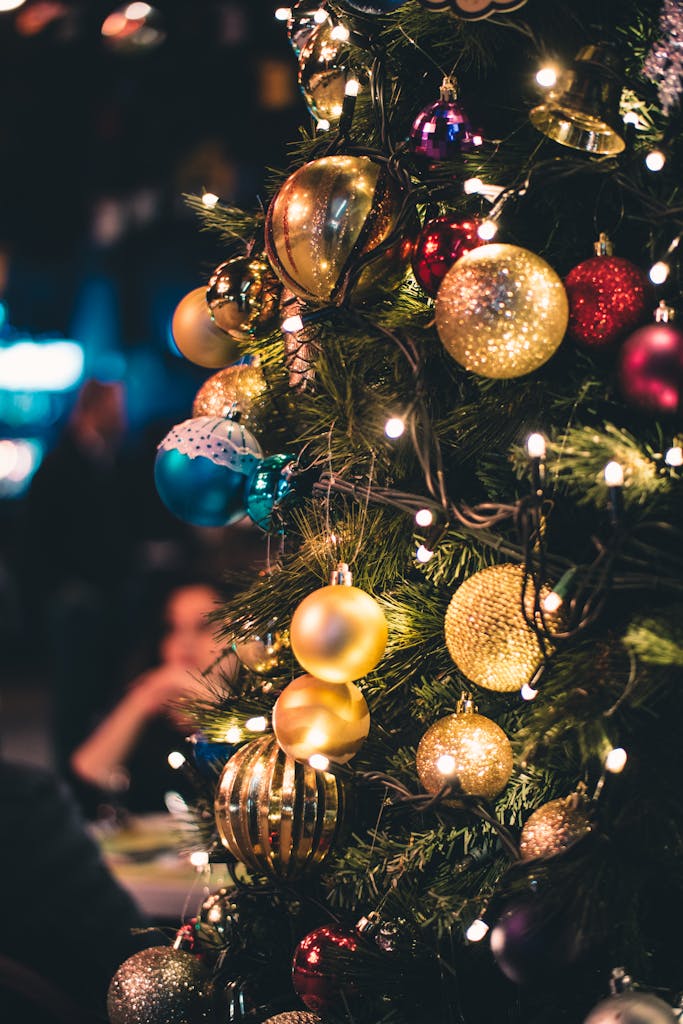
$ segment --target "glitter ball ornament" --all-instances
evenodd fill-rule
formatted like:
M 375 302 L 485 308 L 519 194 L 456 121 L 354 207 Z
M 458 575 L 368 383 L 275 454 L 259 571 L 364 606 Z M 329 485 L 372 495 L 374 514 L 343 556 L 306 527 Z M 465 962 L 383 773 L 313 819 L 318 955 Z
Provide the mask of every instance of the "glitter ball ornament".
M 324 7 L 324 0 L 300 0 L 291 7 L 291 15 L 287 23 L 288 35 L 297 57 L 310 39 L 312 35 L 321 24 L 330 24 L 330 18 Z
M 646 275 L 642 270 L 626 259 L 609 255 L 598 255 L 581 263 L 566 276 L 565 285 L 569 301 L 569 315 L 568 334 L 575 341 L 587 347 L 598 349 L 612 345 L 646 318 L 651 302 L 651 289 Z
M 241 425 L 227 419 L 201 417 L 184 421 L 172 429 L 160 443 L 155 463 L 155 484 L 160 497 L 168 509 L 181 520 L 197 526 L 224 526 L 242 519 L 245 515 L 248 484 L 262 456 L 261 448 L 251 433 Z
M 258 330 L 267 327 L 277 315 L 280 290 L 280 286 L 268 263 L 262 259 L 243 256 L 237 256 L 220 264 L 210 277 L 206 294 L 206 300 L 210 314 L 215 324 L 236 340 L 247 340 Z
M 192 411 L 194 419 L 201 416 L 238 418 L 242 424 L 247 425 L 252 421 L 252 410 L 254 403 L 266 392 L 267 387 L 262 371 L 258 365 L 245 363 L 228 367 L 211 376 L 202 386 L 195 397 Z
M 419 284 L 430 297 L 435 296 L 446 273 L 460 257 L 471 250 L 485 244 L 476 232 L 481 222 L 474 218 L 465 220 L 444 216 L 429 221 L 425 224 L 417 238 L 411 258 L 413 272 Z
M 451 160 L 461 153 L 470 151 L 477 145 L 477 139 L 481 144 L 481 137 L 475 135 L 465 111 L 457 99 L 457 90 L 453 80 L 447 77 L 442 82 L 439 100 L 423 109 L 412 124 L 409 136 L 413 153 L 432 162 Z
M 326 682 L 304 674 L 291 682 L 281 693 L 273 709 L 273 729 L 279 745 L 288 755 L 300 761 L 306 761 L 315 754 L 320 754 L 339 764 L 347 763 L 358 751 L 367 737 L 370 727 L 370 715 L 366 701 L 360 689 L 351 682 L 335 683 Z
M 354 932 L 338 925 L 329 925 L 318 928 L 301 940 L 295 950 L 292 969 L 292 981 L 295 992 L 309 1010 L 323 1015 L 336 1010 L 341 1006 L 348 1006 L 350 1000 L 358 996 L 355 982 L 345 976 L 343 959 L 358 954 L 358 941 Z
M 537 809 L 529 818 L 523 827 L 520 839 L 520 851 L 523 860 L 552 857 L 564 852 L 592 831 L 592 826 L 589 819 L 587 802 L 581 794 L 575 793 L 567 797 L 551 801 Z
M 627 339 L 620 350 L 618 372 L 621 392 L 627 402 L 642 411 L 657 416 L 680 416 L 683 412 L 683 330 L 668 322 L 658 322 L 640 328 Z
M 266 251 L 272 266 L 285 287 L 301 298 L 314 304 L 328 303 L 336 298 L 352 261 L 370 253 L 386 240 L 395 228 L 400 206 L 400 195 L 398 187 L 380 165 L 366 157 L 334 155 L 309 162 L 290 175 L 271 202 L 266 219 Z M 409 252 L 409 241 L 398 244 L 367 265 L 354 285 L 353 294 L 358 299 L 365 297 L 380 283 L 391 284 L 403 274 Z
M 181 354 L 197 365 L 211 369 L 222 368 L 238 359 L 240 354 L 236 340 L 222 330 L 212 321 L 206 302 L 206 288 L 200 287 L 188 293 L 177 306 L 172 319 L 171 332 L 176 345 Z
M 633 991 L 627 991 L 600 1002 L 585 1019 L 584 1024 L 676 1024 L 679 1020 L 679 1016 L 669 1005 L 659 998 L 649 993 Z
M 460 703 L 456 714 L 446 716 L 432 725 L 422 738 L 418 746 L 416 759 L 418 778 L 429 793 L 438 793 L 448 782 L 458 787 L 468 796 L 493 798 L 501 792 L 509 780 L 513 766 L 512 748 L 506 734 L 496 723 L 477 713 L 472 699 L 464 698 Z
M 539 368 L 552 356 L 562 341 L 568 321 L 568 300 L 561 279 L 543 259 L 528 250 L 507 244 L 489 244 L 468 252 L 448 271 L 438 291 L 435 310 L 437 331 L 446 350 L 464 368 L 485 377 L 506 379 L 522 376 Z
M 345 96 L 346 81 L 351 78 L 359 79 L 360 70 L 353 69 L 352 49 L 348 39 L 338 36 L 337 27 L 330 20 L 316 29 L 300 54 L 298 81 L 307 105 L 312 115 L 318 120 L 326 120 L 332 124 L 338 121 L 341 115 Z
M 293 1010 L 281 1013 L 267 1019 L 263 1024 L 321 1024 L 320 1018 L 316 1015 L 307 1011 Z
M 332 575 L 333 583 L 310 594 L 298 606 L 291 621 L 290 638 L 293 652 L 301 666 L 311 675 L 328 682 L 341 683 L 361 678 L 373 669 L 383 656 L 388 637 L 387 621 L 382 608 L 369 594 L 352 585 L 352 578 L 346 563 L 341 563 Z
M 221 841 L 234 857 L 255 873 L 290 881 L 322 862 L 330 851 L 337 836 L 342 816 L 343 790 L 341 781 L 330 774 L 297 762 L 282 751 L 273 736 L 264 736 L 241 747 L 225 766 L 218 785 L 215 803 L 216 824 Z
M 276 454 L 263 459 L 251 480 L 247 496 L 246 505 L 247 513 L 254 523 L 267 532 L 273 528 L 273 519 L 275 510 L 283 505 L 294 492 L 294 486 L 296 457 L 290 454 Z
M 491 951 L 500 970 L 512 981 L 520 985 L 544 982 L 561 972 L 576 959 L 581 949 L 576 931 L 571 922 L 561 910 L 548 908 L 538 899 L 530 897 L 511 904 L 503 913 L 492 930 L 490 938 Z
M 199 961 L 189 953 L 169 947 L 153 947 L 136 953 L 121 965 L 112 979 L 107 996 L 107 1010 L 110 1024 L 195 1024 L 212 1019 L 212 1010 L 208 1002 L 209 975 Z
M 274 630 L 265 632 L 263 636 L 253 636 L 243 641 L 234 643 L 233 648 L 240 662 L 248 669 L 258 675 L 281 674 L 290 660 L 290 650 L 288 636 L 281 631 Z
M 447 609 L 445 620 L 446 643 L 450 656 L 467 679 L 487 689 L 499 692 L 514 692 L 531 680 L 541 663 L 542 651 L 535 633 L 526 622 L 522 610 L 523 566 L 504 564 L 484 569 L 470 577 L 457 589 Z M 534 582 L 529 578 L 525 596 L 525 606 L 529 617 L 533 617 L 534 601 Z M 551 626 L 558 624 L 556 615 L 545 613 L 546 622 Z M 550 592 L 550 588 L 544 586 L 541 591 L 541 602 Z

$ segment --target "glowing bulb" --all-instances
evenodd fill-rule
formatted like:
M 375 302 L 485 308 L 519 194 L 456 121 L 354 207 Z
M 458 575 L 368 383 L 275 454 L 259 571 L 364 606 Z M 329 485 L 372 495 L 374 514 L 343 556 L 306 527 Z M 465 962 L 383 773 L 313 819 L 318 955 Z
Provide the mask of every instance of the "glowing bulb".
M 202 196 L 202 203 L 206 208 L 211 209 L 215 208 L 219 201 L 219 196 L 211 192 L 205 192 Z
M 245 722 L 245 728 L 250 731 L 255 732 L 261 732 L 265 731 L 268 725 L 268 720 L 262 716 L 260 716 L 251 718 Z
M 527 451 L 530 458 L 544 459 L 546 455 L 546 442 L 544 437 L 539 433 L 531 433 L 527 439 Z
M 8 12 L 16 9 L 22 5 L 26 0 L 0 0 L 0 12 Z
M 385 422 L 384 431 L 386 436 L 391 439 L 396 439 L 402 436 L 405 430 L 405 423 L 403 419 L 399 417 L 391 417 Z
M 321 119 L 317 121 L 317 130 L 325 132 L 330 130 L 330 124 L 329 120 L 325 119 Z
M 356 97 L 360 90 L 360 84 L 358 80 L 354 79 L 348 79 L 345 85 L 345 95 L 351 97 Z
M 323 8 L 319 8 L 314 12 L 313 17 L 314 22 L 319 25 L 323 23 L 327 18 L 327 12 Z
M 240 741 L 242 737 L 242 733 L 240 728 L 236 726 L 231 726 L 226 732 L 225 737 L 227 742 L 232 744 L 236 744 Z
M 542 606 L 544 611 L 550 614 L 554 613 L 559 610 L 563 603 L 563 599 L 561 595 L 554 591 L 553 591 L 545 597 L 542 602 Z
M 125 15 L 127 19 L 135 21 L 138 20 L 143 20 L 149 16 L 152 11 L 152 7 L 148 4 L 144 2 L 133 2 L 128 5 L 125 11 Z
M 491 241 L 496 236 L 498 229 L 496 223 L 491 220 L 484 220 L 477 229 L 477 233 L 480 239 L 484 241 Z
M 423 544 L 420 544 L 416 551 L 415 557 L 417 561 L 424 564 L 430 561 L 434 555 L 434 552 L 428 548 Z
M 436 768 L 439 773 L 445 776 L 449 776 L 454 773 L 456 766 L 456 760 L 451 754 L 443 754 L 436 760 Z
M 296 333 L 302 330 L 304 326 L 303 321 L 300 315 L 294 315 L 289 317 L 288 317 L 282 322 L 281 327 L 282 331 L 286 333 Z
M 538 690 L 534 689 L 529 683 L 525 683 L 522 687 L 520 693 L 523 700 L 527 701 L 531 701 L 535 700 L 538 695 Z
M 617 461 L 611 461 L 604 467 L 604 477 L 606 485 L 611 488 L 614 487 L 622 487 L 624 483 L 624 473 L 623 468 Z
M 179 751 L 173 751 L 169 753 L 167 760 L 170 767 L 175 770 L 180 769 L 186 761 L 185 756 Z
M 625 749 L 620 747 L 610 750 L 604 762 L 604 766 L 607 771 L 613 774 L 618 774 L 622 772 L 627 762 L 628 757 Z
M 430 527 L 434 521 L 434 517 L 432 511 L 427 508 L 419 509 L 415 516 L 415 521 L 418 526 L 423 527 Z
M 658 172 L 662 170 L 666 162 L 666 154 L 659 150 L 653 150 L 646 155 L 645 162 L 648 169 L 653 172 Z
M 626 125 L 631 125 L 637 128 L 640 123 L 639 118 L 637 114 L 634 110 L 630 110 L 623 118 L 623 123 Z
M 478 177 L 466 179 L 463 186 L 465 194 L 476 194 L 480 193 L 483 187 L 483 182 Z
M 209 862 L 209 854 L 204 851 L 195 851 L 190 856 L 190 863 L 197 868 L 202 868 L 208 866 Z
M 275 15 L 276 20 L 286 22 L 290 20 L 292 16 L 292 12 L 291 8 L 285 7 L 276 8 Z
M 323 771 L 328 770 L 330 762 L 326 756 L 321 754 L 315 754 L 308 758 L 308 764 L 316 770 Z
M 673 446 L 665 453 L 665 462 L 670 466 L 675 467 L 679 467 L 683 465 L 683 448 L 680 446 Z
M 483 136 L 475 133 L 472 137 L 472 145 L 476 147 L 483 145 Z
M 335 40 L 344 42 L 348 41 L 350 34 L 349 29 L 345 25 L 339 24 L 334 26 L 330 34 L 330 37 Z
M 489 925 L 481 919 L 474 920 L 466 931 L 466 938 L 471 942 L 479 942 L 489 933 Z
M 538 85 L 543 88 L 551 88 L 557 83 L 557 70 L 552 66 L 548 65 L 543 67 L 538 70 L 535 77 Z
M 670 271 L 669 265 L 663 261 L 658 261 L 650 268 L 649 277 L 652 283 L 656 285 L 663 284 L 668 278 Z

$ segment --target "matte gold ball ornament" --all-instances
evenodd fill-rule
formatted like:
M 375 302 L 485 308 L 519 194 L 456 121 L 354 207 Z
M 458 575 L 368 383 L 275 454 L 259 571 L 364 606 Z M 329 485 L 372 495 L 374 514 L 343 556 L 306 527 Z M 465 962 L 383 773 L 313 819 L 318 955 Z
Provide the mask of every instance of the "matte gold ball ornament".
M 446 274 L 438 291 L 435 308 L 437 332 L 446 350 L 464 368 L 483 377 L 501 379 L 520 377 L 536 370 L 549 360 L 561 343 L 567 328 L 569 313 L 567 294 L 561 279 L 545 260 L 526 249 L 506 244 L 490 244 L 473 249 L 461 257 Z
M 366 592 L 352 585 L 352 576 L 346 563 L 339 563 L 330 585 L 314 591 L 299 604 L 291 620 L 290 641 L 295 657 L 308 674 L 326 682 L 343 683 L 361 678 L 374 669 L 384 654 L 388 637 L 387 621 L 381 606 Z
M 526 621 L 522 611 L 522 590 L 524 570 L 521 565 L 503 564 L 489 567 L 476 573 L 459 586 L 449 604 L 445 618 L 445 639 L 450 656 L 466 678 L 481 687 L 498 692 L 513 692 L 530 682 L 542 661 L 543 653 L 536 634 Z M 530 620 L 534 613 L 534 583 L 529 579 L 525 596 L 525 607 Z M 560 621 L 557 614 L 544 613 L 548 626 L 556 626 Z M 541 602 L 550 592 L 550 587 L 542 586 L 540 596 Z
M 260 367 L 254 364 L 240 364 L 235 366 L 230 366 L 209 377 L 198 391 L 193 404 L 193 417 L 205 416 L 231 418 L 239 416 L 241 423 L 247 425 L 252 419 L 252 406 L 267 390 L 266 382 Z
M 552 857 L 564 852 L 592 831 L 588 802 L 584 792 L 575 792 L 569 796 L 551 801 L 537 809 L 529 818 L 523 827 L 520 839 L 520 852 L 523 860 Z
M 267 261 L 258 257 L 236 256 L 220 264 L 209 278 L 206 299 L 210 315 L 216 325 L 236 340 L 247 340 L 258 330 L 266 327 L 276 318 L 281 288 Z
M 303 675 L 291 682 L 281 693 L 273 709 L 273 729 L 279 745 L 287 754 L 299 761 L 306 761 L 315 754 L 319 754 L 338 764 L 347 763 L 358 751 L 367 737 L 370 727 L 370 715 L 366 701 L 360 689 L 352 682 L 332 683 L 326 682 L 309 675 Z
M 457 713 L 446 716 L 435 723 L 428 729 L 418 745 L 416 760 L 418 776 L 426 791 L 438 794 L 448 782 L 460 788 L 465 795 L 492 799 L 506 787 L 513 769 L 513 757 L 511 745 L 505 733 L 495 722 L 479 714 L 471 698 L 466 694 L 459 703 Z
M 175 344 L 183 356 L 197 365 L 210 369 L 215 369 L 234 362 L 239 358 L 240 353 L 236 340 L 213 323 L 206 302 L 206 290 L 202 286 L 191 291 L 180 301 L 173 315 L 171 330 Z

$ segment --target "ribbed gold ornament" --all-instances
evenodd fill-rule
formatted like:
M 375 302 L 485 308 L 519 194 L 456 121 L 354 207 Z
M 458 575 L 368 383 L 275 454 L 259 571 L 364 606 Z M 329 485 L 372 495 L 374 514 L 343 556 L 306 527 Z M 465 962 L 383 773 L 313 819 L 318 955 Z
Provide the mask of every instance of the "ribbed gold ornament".
M 490 798 L 498 796 L 509 780 L 513 766 L 512 748 L 506 734 L 496 723 L 477 713 L 471 700 L 461 702 L 463 710 L 440 719 L 429 728 L 418 745 L 416 760 L 418 775 L 423 786 L 429 793 L 438 793 L 447 782 L 457 783 L 466 795 Z
M 250 423 L 253 403 L 266 391 L 266 384 L 262 371 L 257 365 L 244 365 L 227 367 L 210 377 L 198 391 L 193 404 L 193 417 L 205 416 L 218 417 L 240 416 L 240 422 L 246 426 Z
M 280 879 L 292 880 L 324 860 L 329 853 L 340 828 L 343 806 L 343 790 L 341 781 L 330 774 L 299 763 L 282 752 L 274 736 L 265 736 L 242 746 L 226 764 L 219 781 L 215 802 L 216 823 L 221 841 L 234 857 L 256 873 Z
M 289 756 L 305 761 L 315 754 L 321 754 L 336 763 L 346 763 L 357 753 L 369 733 L 370 715 L 366 701 L 359 687 L 350 682 L 336 683 L 325 682 L 310 675 L 303 675 L 293 681 L 282 691 L 273 709 L 273 728 L 279 745 Z
M 523 860 L 552 857 L 565 851 L 592 831 L 592 826 L 589 818 L 587 801 L 584 795 L 577 792 L 567 797 L 551 801 L 537 809 L 529 818 L 523 827 L 520 839 L 520 851 Z
M 527 624 L 522 612 L 522 597 L 523 567 L 515 564 L 503 564 L 484 569 L 467 579 L 456 591 L 447 609 L 445 620 L 446 642 L 451 658 L 468 680 L 484 688 L 499 692 L 514 692 L 532 679 L 542 660 L 542 651 L 535 633 Z M 534 583 L 529 579 L 524 604 L 530 617 L 534 616 Z M 557 626 L 559 619 L 557 613 L 544 616 L 548 625 Z M 540 596 L 541 602 L 550 592 L 550 587 L 542 587 Z

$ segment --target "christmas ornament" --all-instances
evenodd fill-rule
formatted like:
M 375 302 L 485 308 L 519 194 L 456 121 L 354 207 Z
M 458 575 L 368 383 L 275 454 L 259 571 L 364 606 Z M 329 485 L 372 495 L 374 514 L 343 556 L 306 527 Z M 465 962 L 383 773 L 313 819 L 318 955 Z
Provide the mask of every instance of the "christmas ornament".
M 104 20 L 100 30 L 103 43 L 107 49 L 120 56 L 132 56 L 149 52 L 162 44 L 166 37 L 165 22 L 160 12 L 147 3 L 138 4 L 126 3 L 112 11 Z
M 520 985 L 532 984 L 550 979 L 574 961 L 580 951 L 578 939 L 569 921 L 561 910 L 547 908 L 539 898 L 530 897 L 513 904 L 503 913 L 491 932 L 490 943 L 492 952 L 499 968 L 510 980 Z
M 330 24 L 330 17 L 324 7 L 325 0 L 300 0 L 291 7 L 291 15 L 287 23 L 288 36 L 297 58 L 317 28 L 324 24 Z
M 252 409 L 254 404 L 268 389 L 262 372 L 259 366 L 255 364 L 240 363 L 226 368 L 213 375 L 202 385 L 195 398 L 192 411 L 194 418 L 202 416 L 238 418 L 242 424 L 247 425 L 252 419 Z
M 562 341 L 568 321 L 568 301 L 562 281 L 552 268 L 537 255 L 520 247 L 504 244 L 489 244 L 468 252 L 447 272 L 437 294 L 435 310 L 437 330 L 445 349 L 465 369 L 484 377 L 505 379 L 522 376 L 539 368 L 551 357 Z
M 535 107 L 529 114 L 532 125 L 549 138 L 565 146 L 592 154 L 615 155 L 625 150 L 625 142 L 620 132 L 624 129 L 619 110 L 623 78 L 620 58 L 612 46 L 606 43 L 585 46 L 579 51 L 569 68 L 559 74 L 556 85 L 547 93 L 545 102 Z
M 364 14 L 371 15 L 391 14 L 404 4 L 407 0 L 344 0 L 345 6 Z
M 222 843 L 236 859 L 255 872 L 284 880 L 292 880 L 324 860 L 337 836 L 342 815 L 343 793 L 341 781 L 326 772 L 317 772 L 308 765 L 296 762 L 281 751 L 274 736 L 264 736 L 242 746 L 226 765 L 219 781 L 215 803 L 216 824 Z
M 459 702 L 457 713 L 446 716 L 435 723 L 428 729 L 418 745 L 416 762 L 418 776 L 426 791 L 437 794 L 448 782 L 458 787 L 468 796 L 492 798 L 498 795 L 509 781 L 513 766 L 512 748 L 506 735 L 496 723 L 479 714 L 471 698 L 466 696 Z
M 520 839 L 520 852 L 523 860 L 552 857 L 564 852 L 592 831 L 587 801 L 584 794 L 577 792 L 567 797 L 551 801 L 534 811 L 523 827 Z
M 362 590 L 352 585 L 352 576 L 346 563 L 340 563 L 331 576 L 331 584 L 314 591 L 299 604 L 293 615 L 290 630 L 290 641 L 295 656 L 306 672 L 323 681 L 341 683 L 361 678 L 373 669 L 383 656 L 388 636 L 387 622 L 382 608 L 372 597 Z
M 276 630 L 264 632 L 263 637 L 253 636 L 244 641 L 234 643 L 233 648 L 240 662 L 249 670 L 258 675 L 278 674 L 283 672 L 290 658 L 290 648 L 287 634 Z
M 583 1024 L 677 1024 L 679 1017 L 669 1005 L 657 997 L 648 993 L 635 991 L 627 991 L 600 1002 L 589 1014 Z
M 230 420 L 208 417 L 198 417 L 176 425 L 159 444 L 154 473 L 157 492 L 170 512 L 182 520 L 197 526 L 224 526 L 242 519 L 246 513 L 247 490 L 250 479 L 263 454 L 258 442 L 245 427 Z
M 652 291 L 645 273 L 629 261 L 612 255 L 612 248 L 606 236 L 602 235 L 595 247 L 597 255 L 581 263 L 570 272 L 564 281 L 569 301 L 569 315 L 568 334 L 575 341 L 587 347 L 599 349 L 613 344 L 643 321 L 650 307 Z
M 267 1019 L 263 1024 L 321 1024 L 321 1019 L 314 1014 L 306 1011 L 296 1010 L 281 1013 Z
M 414 154 L 423 157 L 432 162 L 453 159 L 461 153 L 471 151 L 477 144 L 481 144 L 481 138 L 473 132 L 468 118 L 457 98 L 457 89 L 454 79 L 444 77 L 441 87 L 439 100 L 423 109 L 414 121 L 409 134 Z
M 683 410 L 683 331 L 669 322 L 673 314 L 663 301 L 656 313 L 657 322 L 640 328 L 627 339 L 620 351 L 618 371 L 621 391 L 626 401 L 642 411 L 657 416 L 680 415 Z
M 212 319 L 216 325 L 236 340 L 248 340 L 255 332 L 268 326 L 277 315 L 280 287 L 268 263 L 262 259 L 245 256 L 237 256 L 220 264 L 209 279 L 206 300 Z
M 447 272 L 460 257 L 471 250 L 484 244 L 477 234 L 480 221 L 476 219 L 460 220 L 450 216 L 444 216 L 429 221 L 425 224 L 417 238 L 412 253 L 411 259 L 413 272 L 419 284 L 430 297 L 435 297 L 442 280 Z
M 197 365 L 211 369 L 223 367 L 239 358 L 240 352 L 235 340 L 215 325 L 211 319 L 207 306 L 205 288 L 199 287 L 190 292 L 180 301 L 173 315 L 171 330 L 176 346 L 183 356 Z
M 343 960 L 358 953 L 358 941 L 354 932 L 339 925 L 327 925 L 316 929 L 299 942 L 294 954 L 292 970 L 292 981 L 295 992 L 308 1009 L 324 1016 L 349 1003 L 357 993 L 355 983 L 346 977 Z
M 279 454 L 263 458 L 251 480 L 247 496 L 246 505 L 247 513 L 254 523 L 266 532 L 273 528 L 273 512 L 285 503 L 287 498 L 293 494 L 296 457 L 290 454 Z
M 476 573 L 458 587 L 447 609 L 445 620 L 446 643 L 450 656 L 466 678 L 484 688 L 500 692 L 514 692 L 531 680 L 540 665 L 543 655 L 537 636 L 527 623 L 522 612 L 523 566 L 504 564 L 490 567 Z M 534 615 L 534 583 L 529 578 L 525 596 L 525 607 L 529 619 Z M 544 618 L 550 627 L 558 624 L 557 614 L 544 613 Z M 541 603 L 550 592 L 550 588 L 543 586 L 540 596 Z
M 195 1024 L 212 1019 L 212 1010 L 208 1002 L 209 988 L 209 975 L 199 961 L 191 954 L 175 948 L 162 946 L 145 949 L 133 955 L 118 968 L 111 982 L 107 997 L 107 1010 L 110 1024 Z
M 315 327 L 311 324 L 303 325 L 298 329 L 284 331 L 285 365 L 289 373 L 289 387 L 303 391 L 312 386 L 315 378 L 314 363 L 318 348 L 315 342 Z M 293 292 L 283 289 L 280 305 L 280 321 L 292 323 L 305 312 L 305 305 Z
M 221 771 L 224 765 L 236 749 L 235 745 L 225 742 L 217 742 L 210 740 L 201 733 L 195 733 L 188 738 L 192 748 L 192 757 L 197 770 L 202 778 L 213 781 Z
M 509 13 L 518 9 L 526 4 L 526 0 L 420 0 L 422 6 L 429 10 L 437 12 L 450 9 L 452 13 L 464 20 L 481 20 L 492 15 Z
M 299 761 L 306 761 L 315 754 L 323 755 L 335 763 L 345 764 L 357 753 L 369 733 L 370 715 L 364 696 L 358 687 L 350 682 L 334 683 L 326 682 L 304 674 L 291 682 L 281 693 L 273 709 L 272 724 L 278 744 L 285 753 Z
M 344 101 L 346 83 L 349 78 L 358 78 L 358 73 L 353 70 L 351 48 L 348 38 L 340 37 L 336 26 L 329 20 L 314 30 L 299 57 L 299 68 L 298 81 L 308 107 L 312 115 L 318 120 L 327 120 L 331 124 L 338 121 L 341 115 Z
M 355 261 L 377 248 L 395 229 L 400 206 L 399 189 L 381 166 L 367 157 L 333 155 L 309 162 L 289 176 L 270 204 L 266 221 L 266 251 L 273 268 L 285 287 L 303 299 L 316 304 L 334 301 Z M 408 242 L 402 241 L 365 267 L 354 287 L 354 296 L 366 297 L 380 282 L 394 281 L 403 271 L 408 255 Z
M 681 94 L 683 90 L 683 12 L 679 0 L 664 0 L 660 15 L 659 24 L 661 37 L 652 47 L 643 66 L 643 74 L 657 85 L 659 101 L 664 114 L 668 117 L 679 107 Z

